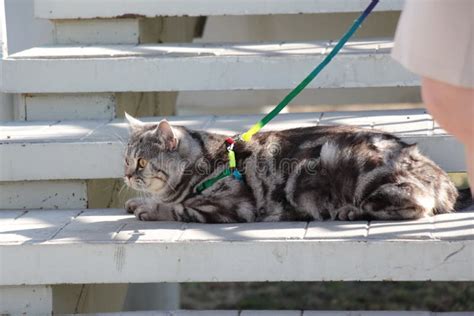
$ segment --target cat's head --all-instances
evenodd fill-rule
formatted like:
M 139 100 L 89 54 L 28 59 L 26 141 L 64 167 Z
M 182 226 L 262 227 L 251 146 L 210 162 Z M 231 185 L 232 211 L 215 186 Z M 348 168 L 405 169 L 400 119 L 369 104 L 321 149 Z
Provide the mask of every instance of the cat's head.
M 124 180 L 127 185 L 135 190 L 157 193 L 166 189 L 178 175 L 179 171 L 179 164 L 181 160 L 178 150 L 180 143 L 180 131 L 176 128 L 171 126 L 168 121 L 163 120 L 158 123 L 145 123 L 125 113 L 130 129 L 130 136 L 125 153 L 125 165 Z

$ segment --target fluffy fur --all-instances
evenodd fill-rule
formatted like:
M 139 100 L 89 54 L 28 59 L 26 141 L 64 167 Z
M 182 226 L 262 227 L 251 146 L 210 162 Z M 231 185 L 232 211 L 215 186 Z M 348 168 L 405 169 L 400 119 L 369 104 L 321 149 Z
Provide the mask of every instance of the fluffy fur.
M 149 198 L 135 198 L 126 202 L 126 210 L 141 220 L 197 222 L 205 223 L 310 220 L 345 220 L 378 219 L 388 220 L 415 219 L 440 213 L 452 212 L 457 195 L 457 191 L 445 172 L 433 162 L 419 152 L 415 145 L 406 144 L 396 137 L 383 132 L 344 126 L 327 126 L 291 129 L 283 131 L 263 132 L 256 134 L 250 143 L 237 142 L 235 146 L 238 169 L 244 176 L 244 181 L 239 181 L 231 177 L 224 178 L 199 194 L 195 190 L 196 186 L 221 172 L 227 165 L 227 153 L 224 145 L 226 136 L 174 126 L 165 121 L 155 124 L 144 124 L 128 115 L 131 128 L 130 140 L 126 150 L 125 183 L 134 189 L 148 193 Z

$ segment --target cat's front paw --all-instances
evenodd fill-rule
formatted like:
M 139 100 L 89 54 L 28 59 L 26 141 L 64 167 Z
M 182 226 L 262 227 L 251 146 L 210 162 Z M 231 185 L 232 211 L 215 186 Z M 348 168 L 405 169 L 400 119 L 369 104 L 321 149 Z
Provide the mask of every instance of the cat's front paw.
M 128 200 L 127 200 L 125 204 L 125 210 L 130 214 L 134 214 L 135 210 L 142 205 L 146 204 L 145 203 L 145 200 L 142 198 L 132 198 Z
M 144 204 L 142 204 L 134 210 L 134 214 L 137 219 L 143 221 L 156 221 L 160 220 L 159 215 L 158 217 L 159 213 L 156 208 L 156 207 L 150 205 Z
M 360 219 L 363 215 L 363 214 L 359 209 L 352 205 L 347 205 L 337 209 L 334 213 L 330 214 L 332 215 L 332 219 L 336 220 L 347 221 L 354 221 Z
M 155 203 L 148 200 L 138 199 L 132 199 L 126 202 L 126 208 L 128 213 L 133 213 L 138 220 L 145 221 L 171 221 L 175 220 L 172 214 L 173 210 L 171 206 Z

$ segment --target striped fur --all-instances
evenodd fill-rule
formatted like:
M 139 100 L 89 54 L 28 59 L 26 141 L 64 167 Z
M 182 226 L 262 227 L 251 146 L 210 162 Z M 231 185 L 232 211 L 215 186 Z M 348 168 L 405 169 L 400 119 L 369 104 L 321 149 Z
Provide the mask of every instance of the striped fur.
M 245 181 L 239 181 L 229 177 L 219 180 L 215 185 L 198 194 L 194 191 L 197 185 L 221 172 L 227 165 L 227 156 L 224 144 L 225 136 L 173 126 L 164 121 L 159 124 L 140 124 L 135 120 L 131 126 L 131 135 L 126 154 L 125 182 L 133 188 L 148 193 L 150 197 L 130 199 L 126 204 L 127 211 L 135 214 L 139 220 L 162 220 L 209 223 L 305 220 L 414 219 L 441 213 L 451 212 L 457 196 L 457 191 L 445 172 L 433 162 L 419 153 L 415 145 L 409 145 L 392 135 L 383 132 L 344 126 L 330 126 L 303 128 L 256 134 L 250 143 L 236 142 L 235 149 L 239 171 L 245 176 Z M 148 162 L 144 168 L 139 166 L 139 158 Z

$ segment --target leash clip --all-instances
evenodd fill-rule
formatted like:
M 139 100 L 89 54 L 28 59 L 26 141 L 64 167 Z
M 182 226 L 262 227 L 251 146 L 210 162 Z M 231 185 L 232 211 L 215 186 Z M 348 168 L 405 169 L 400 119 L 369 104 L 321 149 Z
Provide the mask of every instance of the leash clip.
M 227 145 L 226 147 L 228 152 L 229 166 L 229 168 L 234 179 L 241 181 L 242 180 L 242 176 L 240 172 L 238 170 L 236 165 L 236 161 L 234 149 L 235 141 L 233 138 L 229 137 L 225 141 Z

